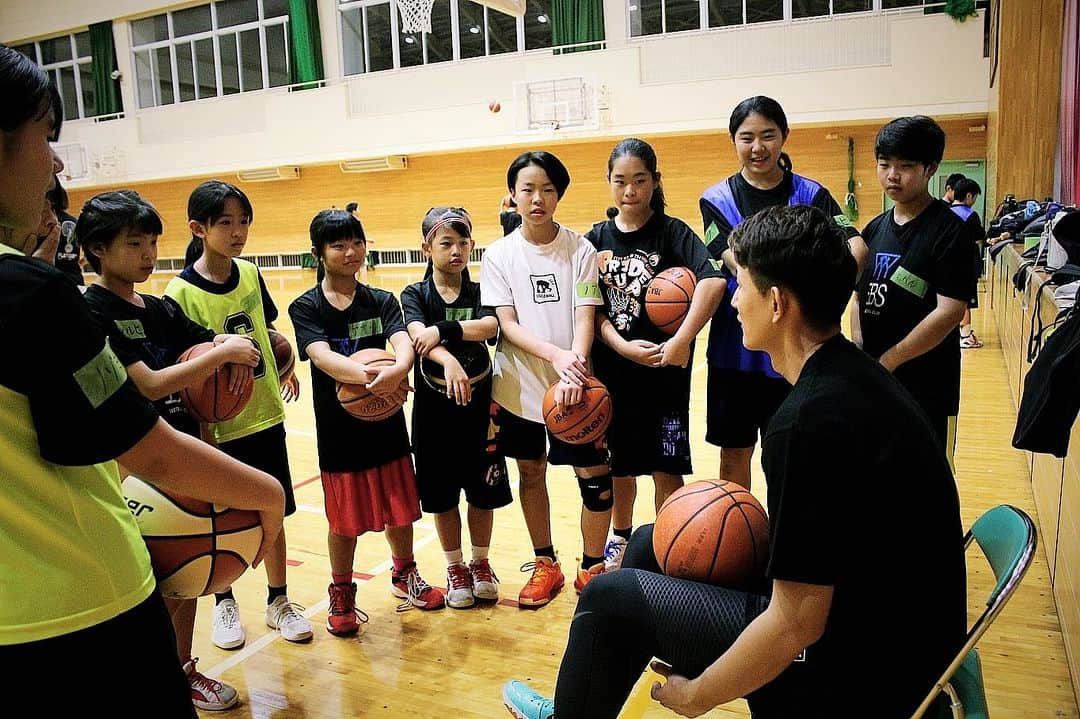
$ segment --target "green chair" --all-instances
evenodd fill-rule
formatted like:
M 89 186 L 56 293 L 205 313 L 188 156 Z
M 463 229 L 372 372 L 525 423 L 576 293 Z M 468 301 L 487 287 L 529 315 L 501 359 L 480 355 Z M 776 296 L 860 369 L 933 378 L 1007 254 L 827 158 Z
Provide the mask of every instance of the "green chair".
M 986 603 L 986 608 L 968 632 L 966 642 L 914 714 L 912 719 L 926 717 L 934 719 L 985 719 L 989 717 L 979 658 L 974 647 L 1012 595 L 1032 562 L 1037 542 L 1036 528 L 1030 517 L 1024 511 L 1009 505 L 999 505 L 989 510 L 979 517 L 965 537 L 965 549 L 975 539 L 989 563 L 997 581 Z

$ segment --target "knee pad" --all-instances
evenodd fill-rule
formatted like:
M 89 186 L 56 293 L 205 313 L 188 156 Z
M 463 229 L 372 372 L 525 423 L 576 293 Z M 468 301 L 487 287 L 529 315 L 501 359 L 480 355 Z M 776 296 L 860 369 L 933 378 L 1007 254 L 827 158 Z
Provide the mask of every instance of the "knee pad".
M 583 504 L 589 511 L 598 512 L 610 510 L 613 505 L 612 475 L 608 473 L 603 475 L 588 478 L 577 476 Z

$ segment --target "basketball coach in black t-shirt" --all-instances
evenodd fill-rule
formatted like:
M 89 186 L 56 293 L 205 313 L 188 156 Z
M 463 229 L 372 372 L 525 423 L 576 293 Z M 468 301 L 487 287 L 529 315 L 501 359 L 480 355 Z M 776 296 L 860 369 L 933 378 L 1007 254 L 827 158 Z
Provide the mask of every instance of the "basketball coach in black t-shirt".
M 762 445 L 771 538 L 766 569 L 767 596 L 663 576 L 652 551 L 651 525 L 634 533 L 621 570 L 596 577 L 581 594 L 552 703 L 516 681 L 505 685 L 503 699 L 521 715 L 540 719 L 615 718 L 650 657 L 669 665 L 653 664 L 668 680 L 652 688 L 653 699 L 689 718 L 740 697 L 747 697 L 754 719 L 805 717 L 909 717 L 963 643 L 966 625 L 965 569 L 957 487 L 926 415 L 893 375 L 841 335 L 840 319 L 855 285 L 856 265 L 845 240 L 822 211 L 807 206 L 772 207 L 749 219 L 731 235 L 739 288 L 733 300 L 747 349 L 768 351 L 773 367 L 794 386 L 769 423 Z
M 870 222 L 862 233 L 868 248 L 868 259 L 858 284 L 858 305 L 852 309 L 852 339 L 893 374 L 912 394 L 928 416 L 951 464 L 954 449 L 956 420 L 959 408 L 961 369 L 959 325 L 970 299 L 975 296 L 977 275 L 972 259 L 971 242 L 963 223 L 944 201 L 935 199 L 927 189 L 944 153 L 945 134 L 933 119 L 923 116 L 897 118 L 881 128 L 876 139 L 877 177 L 885 193 L 896 205 Z

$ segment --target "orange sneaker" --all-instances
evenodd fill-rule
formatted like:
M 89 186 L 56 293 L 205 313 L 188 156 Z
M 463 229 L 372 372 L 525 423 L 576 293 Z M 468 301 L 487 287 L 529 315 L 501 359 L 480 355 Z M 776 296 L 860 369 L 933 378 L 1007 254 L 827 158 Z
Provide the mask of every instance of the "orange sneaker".
M 532 574 L 529 580 L 519 593 L 518 601 L 519 605 L 533 607 L 542 606 L 550 602 L 559 589 L 564 585 L 565 579 L 559 562 L 546 557 L 536 556 L 533 562 L 524 563 L 520 571 L 527 572 L 531 570 Z
M 574 583 L 574 588 L 579 595 L 591 580 L 605 572 L 605 565 L 602 560 L 588 569 L 579 568 Z

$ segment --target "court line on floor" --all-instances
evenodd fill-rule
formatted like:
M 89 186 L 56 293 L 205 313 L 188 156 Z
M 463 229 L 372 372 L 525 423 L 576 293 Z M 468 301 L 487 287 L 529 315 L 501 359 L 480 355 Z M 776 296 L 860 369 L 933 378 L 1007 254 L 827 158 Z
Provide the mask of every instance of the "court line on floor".
M 223 673 L 245 661 L 273 642 L 278 640 L 285 641 L 278 631 L 271 631 L 254 641 L 247 643 L 243 648 L 225 660 L 214 665 L 204 672 L 205 675 L 216 678 L 220 677 Z M 329 604 L 329 599 L 325 598 L 303 611 L 302 615 L 309 619 L 314 615 L 324 612 Z M 392 560 L 386 560 L 362 573 L 374 577 L 392 568 Z M 414 542 L 414 550 L 429 544 L 437 539 L 437 532 L 432 531 Z M 313 623 L 314 632 L 318 632 L 322 625 L 318 623 Z M 328 633 L 323 639 L 334 640 Z

